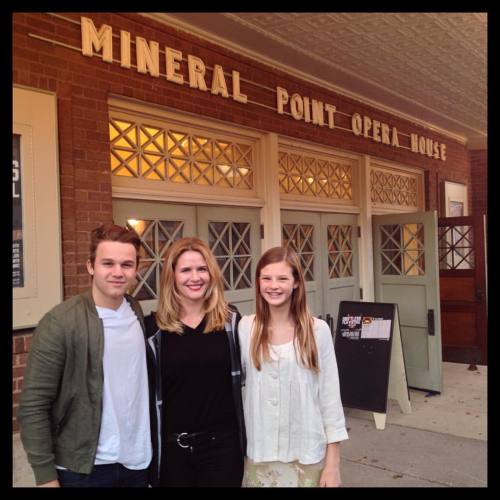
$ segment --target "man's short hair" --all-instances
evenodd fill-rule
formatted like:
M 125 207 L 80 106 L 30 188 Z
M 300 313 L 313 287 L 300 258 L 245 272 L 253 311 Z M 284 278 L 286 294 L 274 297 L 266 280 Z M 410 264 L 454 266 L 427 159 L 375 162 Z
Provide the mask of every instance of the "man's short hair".
M 141 246 L 140 238 L 134 230 L 114 224 L 104 224 L 91 231 L 90 255 L 89 259 L 93 267 L 95 260 L 98 245 L 102 242 L 107 241 L 111 241 L 131 244 L 135 247 L 137 256 L 136 260 L 136 264 L 139 265 L 139 253 Z

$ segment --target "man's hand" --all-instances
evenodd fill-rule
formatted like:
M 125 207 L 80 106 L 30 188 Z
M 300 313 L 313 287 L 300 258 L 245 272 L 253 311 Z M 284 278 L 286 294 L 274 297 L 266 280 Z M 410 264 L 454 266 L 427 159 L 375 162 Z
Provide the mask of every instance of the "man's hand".
M 58 480 L 52 480 L 45 483 L 38 485 L 38 487 L 60 487 L 60 484 Z

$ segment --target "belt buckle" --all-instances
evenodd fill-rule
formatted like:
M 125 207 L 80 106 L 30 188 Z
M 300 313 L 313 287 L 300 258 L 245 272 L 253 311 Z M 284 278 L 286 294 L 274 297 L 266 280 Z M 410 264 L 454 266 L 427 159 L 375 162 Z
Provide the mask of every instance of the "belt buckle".
M 187 437 L 189 434 L 185 432 L 181 433 L 177 436 L 177 444 L 182 448 L 190 448 L 190 445 L 182 444 L 180 440 L 183 437 Z

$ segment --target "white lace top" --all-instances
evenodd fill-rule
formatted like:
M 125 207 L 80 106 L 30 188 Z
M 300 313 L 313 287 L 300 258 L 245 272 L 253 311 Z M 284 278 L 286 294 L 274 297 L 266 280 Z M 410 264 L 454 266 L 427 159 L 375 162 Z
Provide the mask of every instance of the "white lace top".
M 297 460 L 304 464 L 316 463 L 324 458 L 327 444 L 348 439 L 340 394 L 338 372 L 333 343 L 329 327 L 323 320 L 314 318 L 314 333 L 318 351 L 320 372 L 316 373 L 299 365 L 296 360 L 293 341 L 280 345 L 270 346 L 271 362 L 262 362 L 261 371 L 257 371 L 251 360 L 249 351 L 254 315 L 242 317 L 238 327 L 242 360 L 242 366 L 246 379 L 243 395 L 244 412 L 247 437 L 247 456 L 255 462 L 275 461 L 288 462 Z

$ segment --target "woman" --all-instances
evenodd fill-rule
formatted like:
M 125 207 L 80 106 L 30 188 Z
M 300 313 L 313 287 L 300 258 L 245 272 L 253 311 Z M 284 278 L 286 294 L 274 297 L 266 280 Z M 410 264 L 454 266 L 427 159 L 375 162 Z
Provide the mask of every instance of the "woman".
M 339 442 L 348 438 L 340 395 L 337 365 L 330 330 L 325 322 L 311 316 L 306 303 L 305 285 L 297 255 L 291 248 L 275 247 L 265 252 L 257 264 L 256 275 L 256 314 L 242 317 L 239 326 L 243 370 L 247 373 L 243 397 L 245 422 L 248 440 L 243 486 L 340 486 L 340 457 Z
M 216 261 L 206 244 L 198 238 L 183 238 L 171 244 L 166 253 L 161 278 L 161 284 L 157 311 L 146 318 L 146 328 L 148 336 L 150 373 L 154 374 L 150 383 L 151 399 L 157 405 L 152 411 L 153 456 L 151 482 L 153 486 L 241 486 L 245 440 L 241 394 L 240 360 L 235 329 L 239 315 L 224 302 L 222 277 Z

